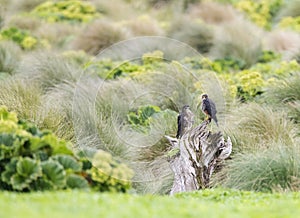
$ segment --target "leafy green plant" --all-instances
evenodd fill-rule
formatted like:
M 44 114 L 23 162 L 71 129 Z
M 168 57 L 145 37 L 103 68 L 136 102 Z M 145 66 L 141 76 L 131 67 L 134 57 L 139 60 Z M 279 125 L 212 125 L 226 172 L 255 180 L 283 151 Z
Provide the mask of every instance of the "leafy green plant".
M 55 2 L 51 1 L 47 1 L 37 6 L 32 12 L 32 14 L 42 18 L 49 22 L 59 22 L 63 21 L 72 22 L 88 22 L 97 17 L 99 17 L 100 14 L 96 11 L 95 7 L 90 3 L 77 0 L 65 0 L 61 1 Z
M 146 106 L 142 106 L 137 109 L 137 111 L 128 112 L 130 113 L 127 116 L 129 123 L 137 127 L 135 128 L 144 127 L 149 127 L 150 121 L 151 123 L 151 118 L 155 113 L 159 113 L 161 111 L 159 107 L 157 106 L 150 105 Z
M 11 40 L 18 44 L 22 49 L 27 50 L 31 50 L 35 48 L 39 45 L 42 45 L 40 41 L 34 36 L 32 35 L 28 32 L 24 30 L 19 29 L 15 27 L 11 27 L 3 29 L 2 29 L 0 33 L 0 39 L 5 40 Z
M 241 1 L 237 1 L 234 5 L 237 9 L 247 14 L 251 20 L 259 26 L 269 29 L 271 28 L 271 23 L 273 18 L 278 12 L 283 2 L 282 0 L 259 1 L 242 0 Z
M 133 171 L 125 165 L 114 160 L 111 154 L 100 150 L 94 155 L 92 162 L 93 166 L 90 170 L 91 178 L 98 183 L 95 187 L 98 190 L 102 191 L 106 191 L 125 192 L 130 189 L 131 185 L 131 180 L 133 176 Z
M 279 27 L 285 29 L 290 29 L 295 31 L 298 32 L 300 31 L 300 16 L 294 18 L 292 17 L 286 17 L 282 19 L 279 23 Z
M 18 120 L 17 115 L 13 112 L 8 112 L 6 108 L 2 106 L 0 109 L 0 156 L 1 184 L 0 189 L 20 191 L 48 190 L 70 188 L 88 188 L 87 182 L 82 182 L 86 178 L 79 176 L 82 171 L 82 164 L 76 159 L 72 157 L 73 153 L 67 148 L 67 143 L 59 139 L 49 131 L 41 131 L 32 124 L 27 122 Z

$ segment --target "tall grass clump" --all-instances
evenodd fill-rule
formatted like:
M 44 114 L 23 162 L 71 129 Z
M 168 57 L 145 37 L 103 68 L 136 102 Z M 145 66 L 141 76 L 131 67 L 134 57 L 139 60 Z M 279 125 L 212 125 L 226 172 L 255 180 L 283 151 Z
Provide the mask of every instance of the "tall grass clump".
M 231 5 L 227 4 L 223 4 L 216 2 L 211 2 L 207 1 L 207 2 L 204 1 L 199 4 L 193 5 L 189 8 L 187 13 L 193 18 L 195 19 L 199 19 L 199 18 L 205 22 L 211 24 L 218 24 L 226 22 L 230 22 L 236 19 L 241 16 L 238 13 Z
M 22 62 L 21 66 L 19 70 L 21 75 L 28 78 L 32 81 L 37 82 L 41 88 L 45 91 L 49 90 L 56 85 L 67 82 L 76 82 L 79 77 L 81 73 L 81 69 L 79 69 L 72 64 L 68 62 L 61 56 L 53 53 L 45 52 L 39 52 L 28 56 Z
M 254 153 L 244 153 L 235 155 L 233 159 L 229 161 L 227 167 L 222 173 L 222 175 L 217 175 L 220 183 L 220 185 L 230 188 L 245 190 L 269 192 L 276 191 L 300 191 L 300 158 L 299 147 L 286 145 L 279 142 L 275 144 L 270 144 L 270 149 L 258 151 Z
M 12 0 L 10 6 L 12 11 L 21 12 L 28 12 L 30 11 L 37 6 L 42 3 L 46 1 L 47 0 Z
M 281 9 L 278 13 L 278 14 L 275 19 L 277 21 L 281 20 L 284 17 L 295 17 L 300 16 L 300 0 L 292 0 L 290 1 L 285 1 L 285 3 Z
M 132 36 L 162 36 L 164 35 L 164 31 L 163 30 L 159 25 L 157 21 L 153 19 L 148 16 L 141 16 L 139 18 L 127 21 L 124 25 L 129 31 Z
M 292 59 L 296 56 L 300 49 L 300 35 L 297 33 L 292 31 L 286 30 L 276 30 L 269 33 L 265 36 L 264 43 L 264 49 L 269 50 L 276 52 L 278 52 L 282 54 L 284 59 Z
M 296 121 L 294 122 L 300 123 L 300 111 L 299 107 L 300 101 L 300 72 L 298 72 L 288 78 L 284 81 L 279 83 L 279 84 L 272 86 L 269 87 L 264 95 L 264 98 L 266 102 L 274 104 L 276 107 L 281 108 L 288 111 L 290 116 Z
M 185 43 L 189 44 L 189 45 L 197 50 L 202 53 L 206 53 L 209 52 L 213 44 L 214 36 L 214 28 L 202 22 L 195 20 L 191 20 L 188 18 L 184 18 L 179 20 L 179 19 L 174 21 L 171 25 L 169 32 L 170 37 L 178 40 Z
M 296 128 L 294 124 L 289 120 L 285 112 L 276 111 L 270 107 L 264 106 L 254 103 L 243 105 L 238 108 L 234 110 L 226 117 L 227 121 L 225 131 L 231 138 L 234 145 L 234 149 L 240 152 L 245 151 L 253 151 L 260 150 L 265 148 L 269 148 L 272 143 L 282 142 L 286 144 L 291 144 L 295 140 L 296 134 Z
M 119 27 L 115 24 L 111 22 L 102 20 L 97 20 L 87 26 L 78 37 L 74 40 L 73 45 L 74 48 L 83 50 L 90 54 L 96 55 L 97 54 L 102 50 L 110 46 L 115 43 L 126 39 L 126 35 L 122 28 Z
M 243 62 L 248 67 L 257 62 L 258 58 L 262 51 L 261 38 L 261 29 L 249 22 L 241 19 L 238 19 L 231 22 L 223 23 L 217 30 L 213 42 L 213 46 L 210 53 L 213 58 L 231 58 L 239 60 Z
M 0 97 L 0 105 L 5 105 L 11 111 L 15 111 L 18 115 L 20 119 L 26 119 L 24 120 L 34 121 L 37 115 L 39 108 L 41 104 L 41 91 L 38 85 L 29 81 L 25 79 L 16 78 L 14 75 L 13 77 L 5 79 L 0 81 L 0 90 L 1 88 Z
M 19 64 L 21 57 L 21 50 L 17 45 L 12 42 L 7 41 L 3 41 L 1 42 L 0 43 L 0 74 L 4 74 L 3 73 L 11 75 L 15 74 Z

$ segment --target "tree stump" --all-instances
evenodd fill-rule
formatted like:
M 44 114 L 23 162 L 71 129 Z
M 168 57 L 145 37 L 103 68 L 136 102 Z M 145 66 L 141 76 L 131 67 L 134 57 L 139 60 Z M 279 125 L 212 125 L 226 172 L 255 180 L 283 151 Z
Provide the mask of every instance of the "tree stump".
M 221 133 L 222 132 L 212 133 L 207 130 L 209 123 L 205 121 L 194 128 L 190 128 L 186 130 L 182 137 L 178 139 L 167 136 L 166 137 L 172 145 L 172 149 L 179 149 L 179 152 L 169 160 L 171 168 L 174 173 L 174 179 L 173 186 L 170 193 L 171 194 L 202 189 L 209 187 L 210 179 L 212 174 L 216 168 L 218 166 L 231 154 L 232 148 L 231 138 L 230 140 L 229 136 L 226 143 Z

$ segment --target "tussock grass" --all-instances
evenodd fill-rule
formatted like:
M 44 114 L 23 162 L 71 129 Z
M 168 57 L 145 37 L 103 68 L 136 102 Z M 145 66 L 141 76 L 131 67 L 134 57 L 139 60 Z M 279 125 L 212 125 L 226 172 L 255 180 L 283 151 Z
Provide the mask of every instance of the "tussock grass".
M 27 80 L 13 77 L 0 81 L 0 90 L 1 88 L 0 97 L 0 105 L 6 105 L 9 110 L 15 111 L 18 115 L 20 119 L 25 119 L 30 121 L 34 121 L 38 111 L 41 101 L 41 90 L 38 85 Z
M 266 50 L 270 50 L 276 52 L 278 52 L 282 54 L 284 59 L 288 59 L 290 60 L 294 58 L 296 56 L 300 49 L 300 35 L 297 33 L 292 31 L 282 30 L 276 30 L 269 33 L 265 36 L 264 42 L 264 46 Z
M 11 10 L 19 12 L 28 12 L 30 11 L 40 4 L 46 1 L 47 0 L 11 0 L 10 7 Z
M 193 20 L 191 20 L 188 18 L 184 18 L 182 19 L 177 19 L 172 23 L 169 31 L 169 35 L 173 38 L 185 43 L 189 44 L 189 45 L 197 50 L 202 53 L 206 53 L 209 52 L 213 44 L 214 35 L 214 31 L 213 27 L 201 22 Z
M 210 53 L 214 58 L 224 58 L 229 57 L 237 59 L 245 62 L 246 66 L 250 66 L 256 62 L 260 54 L 262 49 L 261 40 L 261 35 L 262 31 L 258 27 L 251 23 L 245 20 L 239 19 L 231 22 L 224 23 L 216 30 L 215 37 L 213 42 L 213 46 Z
M 265 101 L 272 104 L 277 107 L 288 111 L 291 118 L 293 118 L 296 123 L 300 123 L 300 113 L 299 109 L 300 93 L 300 72 L 298 72 L 293 75 L 277 85 L 269 87 L 263 96 Z
M 142 16 L 137 19 L 133 19 L 126 22 L 124 26 L 129 30 L 131 35 L 134 36 L 161 36 L 165 35 L 164 31 L 159 25 L 157 21 L 153 19 L 148 16 Z
M 192 18 L 201 19 L 206 23 L 213 24 L 218 24 L 226 22 L 230 22 L 240 17 L 241 16 L 231 5 L 227 4 L 223 4 L 216 2 L 206 1 L 204 1 L 199 4 L 195 5 L 192 5 L 187 12 Z
M 126 35 L 123 29 L 117 26 L 113 23 L 108 21 L 100 20 L 95 20 L 95 21 L 86 27 L 78 37 L 74 40 L 73 45 L 74 48 L 83 50 L 90 54 L 94 54 L 94 55 L 98 54 L 101 50 L 106 48 L 117 42 L 121 41 L 126 39 Z
M 134 2 L 131 4 L 125 1 L 121 0 L 112 0 L 108 1 L 96 0 L 91 0 L 91 1 L 95 6 L 97 10 L 98 11 L 113 20 L 120 21 L 132 18 L 134 18 L 141 14 L 141 11 L 136 9 L 132 4 L 134 4 Z
M 0 44 L 0 72 L 10 74 L 10 75 L 15 74 L 21 58 L 21 50 L 17 45 L 12 42 L 6 41 L 1 41 Z
M 278 14 L 275 19 L 276 21 L 280 21 L 283 17 L 289 17 L 287 16 L 294 17 L 300 16 L 300 1 L 298 0 L 292 0 L 290 1 L 286 1 L 284 5 L 278 13 Z
M 244 190 L 248 190 L 268 192 L 273 191 L 299 191 L 300 187 L 300 158 L 299 147 L 279 143 L 274 144 L 270 144 L 270 149 L 266 150 L 258 151 L 254 153 L 249 153 L 237 154 L 228 164 L 221 177 L 219 174 L 219 178 L 221 178 L 222 186 L 227 187 Z
M 231 112 L 232 113 L 225 118 L 227 118 L 225 131 L 231 138 L 233 143 L 233 149 L 240 152 L 247 151 L 255 151 L 260 150 L 269 149 L 272 143 L 281 142 L 288 145 L 293 143 L 295 139 L 296 135 L 296 128 L 293 124 L 288 118 L 285 112 L 278 112 L 274 111 L 271 107 L 263 106 L 259 105 L 255 103 L 250 104 L 242 105 L 236 109 Z
M 23 77 L 29 78 L 32 82 L 33 81 L 37 82 L 44 91 L 46 91 L 58 84 L 66 82 L 66 81 L 71 82 L 75 82 L 80 75 L 81 74 L 81 70 L 77 68 L 73 65 L 69 63 L 62 57 L 56 54 L 47 52 L 38 52 L 33 54 L 26 57 L 22 62 L 21 66 L 19 70 Z
M 49 23 L 43 22 L 43 23 L 39 28 L 35 30 L 35 35 L 40 38 L 47 40 L 52 47 L 53 48 L 57 50 L 63 50 L 67 48 L 67 49 L 71 47 L 72 41 L 82 30 L 82 24 L 72 25 L 68 23 Z
M 37 18 L 29 16 L 23 15 L 17 15 L 12 17 L 11 17 L 9 21 L 8 22 L 9 26 L 14 26 L 18 28 L 23 29 L 27 31 L 34 31 L 38 29 L 41 25 L 46 25 L 42 21 Z

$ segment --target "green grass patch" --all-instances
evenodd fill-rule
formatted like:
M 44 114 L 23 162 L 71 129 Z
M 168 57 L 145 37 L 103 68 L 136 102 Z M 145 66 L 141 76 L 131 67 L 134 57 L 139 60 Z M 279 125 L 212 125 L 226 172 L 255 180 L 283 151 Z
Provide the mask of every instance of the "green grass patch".
M 216 189 L 189 193 L 185 193 L 174 196 L 166 196 L 118 194 L 73 191 L 67 192 L 54 192 L 23 194 L 4 192 L 0 192 L 0 217 L 24 217 L 62 217 L 66 218 L 71 217 L 141 217 L 145 218 L 150 217 L 173 217 L 225 217 L 257 217 L 297 217 L 300 213 L 300 193 L 278 193 L 272 194 L 249 192 L 244 192 L 227 189 Z

